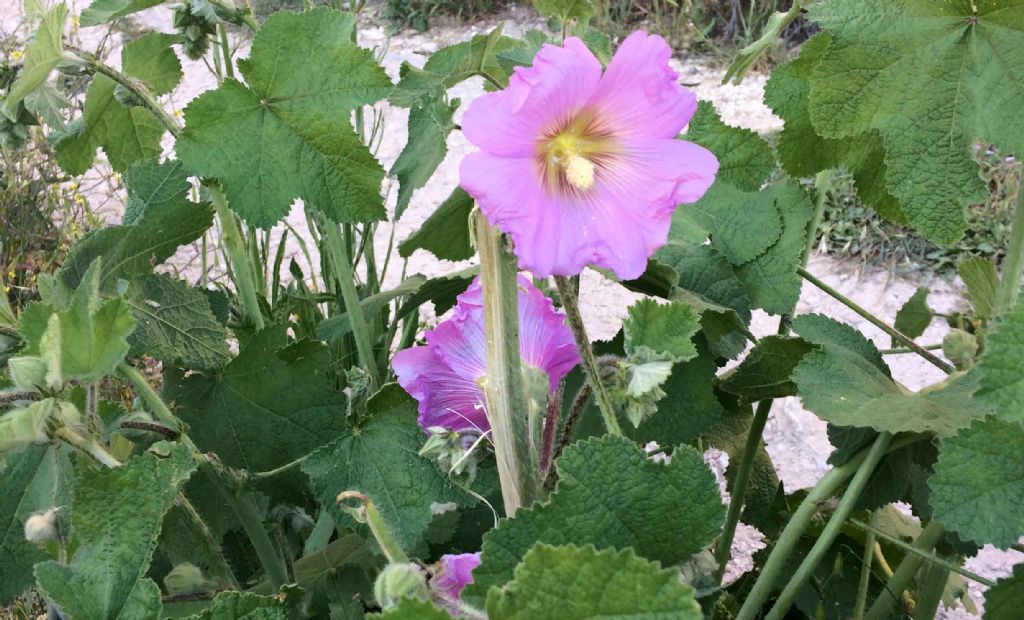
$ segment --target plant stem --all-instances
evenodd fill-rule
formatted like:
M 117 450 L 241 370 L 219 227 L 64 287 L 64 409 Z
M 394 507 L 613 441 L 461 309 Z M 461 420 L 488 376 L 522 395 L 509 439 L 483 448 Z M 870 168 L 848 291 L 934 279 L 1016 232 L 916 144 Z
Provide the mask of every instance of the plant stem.
M 68 58 L 71 62 L 82 65 L 96 73 L 104 75 L 136 95 L 150 111 L 154 113 L 160 123 L 176 138 L 180 132 L 180 128 L 175 120 L 168 114 L 164 108 L 149 91 L 137 81 L 103 63 L 99 58 L 84 52 L 78 52 Z
M 98 462 L 107 467 L 114 468 L 120 467 L 122 463 L 118 460 L 93 439 L 84 437 L 67 427 L 61 427 L 55 431 L 54 436 L 70 445 L 88 455 Z
M 897 355 L 913 353 L 917 353 L 916 351 L 906 348 L 892 348 L 888 349 L 882 349 L 878 352 L 883 355 Z M 921 345 L 921 348 L 929 351 L 940 350 L 942 349 L 942 343 L 935 343 L 937 344 Z
M 926 551 L 922 551 L 911 544 L 878 528 L 872 524 L 854 518 L 849 520 L 849 523 L 898 547 L 909 553 L 919 556 L 925 561 L 939 565 L 968 579 L 989 587 L 996 586 L 995 582 Z
M 563 378 L 554 394 L 549 398 L 547 411 L 544 423 L 542 449 L 540 457 L 540 472 L 541 480 L 545 480 L 552 462 L 559 423 L 565 383 Z
M 934 365 L 948 374 L 955 372 L 955 367 L 943 361 L 916 343 L 910 338 L 882 321 L 847 297 L 811 274 L 805 268 L 798 268 L 799 275 L 852 310 L 857 314 Z
M 366 320 L 361 306 L 349 257 L 344 241 L 341 237 L 338 225 L 321 216 L 319 222 L 327 249 L 336 274 L 336 278 L 347 312 L 360 361 L 371 377 L 371 390 L 379 386 L 380 377 Z
M 762 436 L 774 399 L 767 399 L 759 402 L 752 419 L 743 451 L 740 457 L 737 471 L 732 486 L 730 503 L 725 524 L 715 550 L 716 570 L 716 583 L 721 584 L 731 552 L 732 544 L 745 501 L 745 496 L 757 454 L 762 444 Z M 820 171 L 815 180 L 816 196 L 815 208 L 806 230 L 806 242 L 801 255 L 800 265 L 805 267 L 813 250 L 817 230 L 820 224 L 828 191 L 831 186 L 832 170 Z M 789 332 L 788 322 L 782 319 L 776 332 L 782 336 Z
M 257 294 L 257 285 L 249 263 L 241 231 L 233 213 L 229 208 L 222 189 L 216 184 L 208 183 L 207 187 L 211 195 L 221 228 L 223 242 L 229 258 L 244 318 L 250 322 L 259 332 L 265 325 Z
M 209 561 L 209 566 L 212 574 L 223 578 L 230 585 L 237 588 L 238 584 L 222 552 L 220 545 L 194 506 L 183 493 L 179 492 L 177 500 L 178 504 L 186 514 L 192 526 L 198 535 L 202 549 Z
M 874 532 L 870 531 L 866 533 L 865 544 L 862 560 L 862 567 L 854 609 L 852 615 L 852 620 L 863 620 L 866 607 L 866 602 L 872 571 L 874 552 L 876 541 Z M 874 523 L 877 519 L 877 512 L 873 511 L 870 516 L 870 520 Z
M 261 517 L 249 494 L 240 494 L 221 480 L 219 486 L 222 494 L 241 524 L 252 544 L 272 586 L 274 591 L 289 582 L 286 566 L 274 545 L 264 525 Z
M 487 373 L 483 385 L 487 402 L 486 413 L 491 429 L 491 437 L 497 461 L 506 516 L 511 517 L 520 506 L 528 506 L 540 497 L 539 460 L 538 449 L 531 435 L 523 376 L 518 321 L 518 269 L 516 260 L 499 229 L 490 226 L 479 211 L 476 215 L 476 240 L 480 261 L 480 278 L 482 284 Z
M 395 538 L 389 526 L 377 509 L 373 501 L 366 495 L 357 491 L 347 491 L 337 495 L 336 502 L 341 509 L 351 512 L 355 512 L 354 516 L 357 520 L 365 522 L 369 527 L 389 563 L 408 563 L 409 559 Z M 361 504 L 360 508 L 354 509 L 345 503 L 350 499 L 357 499 Z
M 998 316 L 1017 303 L 1020 291 L 1021 279 L 1024 274 L 1024 187 L 1018 186 L 1018 199 L 1011 230 L 1010 244 L 1003 265 L 1003 273 L 998 287 L 995 314 Z
M 885 590 L 873 603 L 866 616 L 866 620 L 883 620 L 889 617 L 893 604 L 899 600 L 902 592 L 906 590 L 924 560 L 920 554 L 910 552 L 903 560 L 885 586 Z M 930 551 L 946 533 L 944 527 L 936 521 L 931 521 L 924 529 L 912 545 L 913 549 L 922 552 Z
M 937 610 L 942 598 L 951 571 L 943 566 L 935 564 L 928 564 L 922 570 L 918 583 L 916 604 L 913 611 L 914 618 L 921 620 L 931 620 L 935 618 Z
M 761 607 L 770 594 L 780 576 L 785 574 L 789 570 L 786 563 L 814 514 L 818 511 L 819 505 L 830 497 L 842 483 L 855 474 L 867 458 L 874 446 L 862 450 L 844 463 L 828 471 L 825 475 L 806 496 L 792 516 L 775 544 L 767 560 L 737 616 L 735 620 L 752 620 L 758 616 Z M 888 449 L 888 453 L 926 438 L 921 435 L 910 435 L 893 440 Z
M 582 361 L 587 379 L 599 408 L 606 428 L 609 434 L 613 436 L 621 436 L 622 432 L 617 419 L 614 406 L 602 381 L 593 352 L 579 309 L 577 291 L 571 280 L 563 276 L 555 276 L 554 279 L 571 329 Z
M 226 76 L 233 79 L 235 77 L 227 33 L 226 26 L 222 23 L 217 26 L 219 38 L 220 48 L 223 60 L 223 66 Z
M 142 400 L 161 423 L 179 434 L 180 441 L 193 452 L 198 454 L 199 450 L 187 435 L 185 425 L 172 412 L 138 369 L 125 362 L 119 362 L 117 370 L 121 377 L 130 383 Z
M 773 607 L 767 615 L 765 620 L 781 620 L 789 609 L 799 591 L 811 576 L 841 531 L 846 519 L 852 511 L 863 490 L 892 439 L 892 435 L 884 432 L 879 434 L 870 448 L 864 460 L 859 467 L 831 517 L 810 551 L 786 585 Z

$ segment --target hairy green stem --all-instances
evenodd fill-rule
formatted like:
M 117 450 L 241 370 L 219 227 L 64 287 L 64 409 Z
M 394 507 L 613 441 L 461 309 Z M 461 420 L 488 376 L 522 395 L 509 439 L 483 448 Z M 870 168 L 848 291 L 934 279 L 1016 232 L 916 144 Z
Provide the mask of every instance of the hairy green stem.
M 1024 274 L 1024 187 L 1018 186 L 1018 199 L 1011 230 L 1010 244 L 1003 265 L 1003 271 L 997 292 L 996 313 L 998 315 L 1006 311 L 1017 302 L 1020 294 L 1021 279 Z
M 936 613 L 943 596 L 951 571 L 943 566 L 936 564 L 929 564 L 923 567 L 918 584 L 916 604 L 913 611 L 914 618 L 921 620 L 932 620 L 936 617 Z
M 347 312 L 360 361 L 369 374 L 372 382 L 371 388 L 374 389 L 379 385 L 380 377 L 368 326 L 359 299 L 351 263 L 344 241 L 341 237 L 338 225 L 321 216 L 319 222 L 326 247 L 336 274 L 336 278 Z
M 893 338 L 901 343 L 938 368 L 949 374 L 955 373 L 955 368 L 937 357 L 924 348 L 917 344 L 910 338 L 892 327 L 888 325 L 841 293 L 828 285 L 808 272 L 805 268 L 798 268 L 799 275 L 816 286 L 820 289 Z
M 107 77 L 131 92 L 156 116 L 158 121 L 176 138 L 180 132 L 180 128 L 175 120 L 168 114 L 164 108 L 146 88 L 134 79 L 116 70 L 102 62 L 99 58 L 83 52 L 76 52 L 67 59 L 76 64 L 83 65 L 89 70 Z
M 900 600 L 901 593 L 907 589 L 924 560 L 919 553 L 909 553 L 903 560 L 887 583 L 884 590 L 873 603 L 866 616 L 866 620 L 884 620 L 890 617 L 890 613 L 894 604 Z M 924 529 L 915 541 L 912 546 L 915 551 L 928 552 L 941 540 L 945 533 L 944 527 L 936 521 L 931 521 Z
M 792 516 L 776 542 L 738 615 L 735 620 L 752 620 L 758 616 L 761 607 L 771 593 L 781 575 L 785 575 L 789 570 L 787 562 L 814 514 L 818 511 L 820 504 L 825 501 L 848 479 L 855 474 L 868 457 L 873 446 L 858 452 L 846 462 L 831 469 L 825 475 L 805 497 Z M 900 436 L 888 446 L 888 453 L 926 438 L 922 435 Z
M 89 456 L 101 464 L 107 467 L 112 468 L 120 467 L 122 463 L 112 455 L 91 437 L 84 437 L 67 427 L 61 427 L 54 432 L 54 436 Z
M 391 529 L 370 498 L 361 492 L 355 491 L 347 491 L 337 495 L 336 502 L 340 509 L 350 512 L 358 520 L 366 523 L 389 563 L 409 563 L 408 557 L 397 541 Z M 354 508 L 347 503 L 351 498 L 360 502 L 360 507 Z
M 578 292 L 569 277 L 559 276 L 554 277 L 566 317 L 573 334 L 583 364 L 587 379 L 601 414 L 608 433 L 613 436 L 621 436 L 622 432 L 616 416 L 615 409 L 605 386 L 601 379 L 600 374 L 592 348 L 579 310 L 578 299 Z
M 229 258 L 244 318 L 248 321 L 259 331 L 263 329 L 265 325 L 257 294 L 258 289 L 254 274 L 250 268 L 242 234 L 234 215 L 229 206 L 222 190 L 217 184 L 209 183 L 207 187 L 209 191 L 220 223 L 223 242 Z
M 125 362 L 120 362 L 117 367 L 118 374 L 132 386 L 142 400 L 148 407 L 150 411 L 161 423 L 179 434 L 179 440 L 194 453 L 199 453 L 198 449 L 187 434 L 185 425 L 172 412 L 160 396 L 153 388 L 139 370 Z
M 226 26 L 222 23 L 217 26 L 219 38 L 220 49 L 223 62 L 223 68 L 226 76 L 233 79 L 235 77 L 227 33 Z
M 862 557 L 862 567 L 854 609 L 852 615 L 852 620 L 863 620 L 865 611 L 868 591 L 872 571 L 874 552 L 874 547 L 876 543 L 876 538 L 874 533 L 870 531 L 866 533 L 864 551 Z M 871 523 L 874 523 L 877 519 L 877 512 L 872 512 L 870 516 Z
M 286 565 L 270 537 L 257 508 L 254 503 L 250 494 L 241 494 L 235 489 L 231 488 L 221 480 L 219 485 L 222 495 L 238 519 L 251 542 L 271 584 L 275 592 L 289 581 Z
M 480 279 L 482 284 L 487 373 L 483 383 L 487 404 L 486 411 L 496 458 L 506 516 L 511 517 L 519 507 L 530 505 L 540 497 L 539 446 L 535 445 L 528 414 L 529 410 L 524 384 L 518 322 L 518 269 L 515 257 L 508 246 L 508 242 L 497 228 L 491 227 L 479 211 L 476 215 L 476 242 L 480 260 Z
M 745 444 L 739 460 L 731 491 L 730 503 L 723 530 L 715 549 L 716 571 L 716 583 L 721 584 L 731 552 L 731 548 L 735 533 L 745 502 L 745 497 L 756 456 L 762 444 L 762 436 L 774 399 L 767 399 L 759 402 L 752 419 Z M 819 172 L 815 180 L 816 196 L 815 208 L 806 228 L 806 242 L 801 255 L 800 265 L 805 267 L 813 250 L 817 230 L 821 220 L 827 195 L 832 183 L 832 170 Z M 788 322 L 782 319 L 776 332 L 782 336 L 789 332 Z
M 848 487 L 831 517 L 810 551 L 786 585 L 773 607 L 767 615 L 765 620 L 781 620 L 789 610 L 798 592 L 810 578 L 840 532 L 847 518 L 853 510 L 856 503 L 871 476 L 892 440 L 892 435 L 883 432 L 879 434 L 869 449 L 865 458 L 859 466 Z

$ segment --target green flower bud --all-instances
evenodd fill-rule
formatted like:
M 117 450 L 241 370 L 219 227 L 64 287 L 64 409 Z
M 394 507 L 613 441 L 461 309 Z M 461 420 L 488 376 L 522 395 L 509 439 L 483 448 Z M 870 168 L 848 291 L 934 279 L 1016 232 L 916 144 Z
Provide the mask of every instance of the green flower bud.
M 943 340 L 942 349 L 945 356 L 956 366 L 958 370 L 965 370 L 971 366 L 978 352 L 979 348 L 978 342 L 975 336 L 965 331 L 958 329 L 952 329 Z
M 387 566 L 377 577 L 374 588 L 375 596 L 379 605 L 385 610 L 395 606 L 401 599 L 410 597 L 422 600 L 426 600 L 429 596 L 426 578 L 421 568 L 413 563 L 394 563 Z
M 164 586 L 168 593 L 172 595 L 193 594 L 205 593 L 208 589 L 208 583 L 199 567 L 187 562 L 176 565 L 167 575 L 164 579 Z

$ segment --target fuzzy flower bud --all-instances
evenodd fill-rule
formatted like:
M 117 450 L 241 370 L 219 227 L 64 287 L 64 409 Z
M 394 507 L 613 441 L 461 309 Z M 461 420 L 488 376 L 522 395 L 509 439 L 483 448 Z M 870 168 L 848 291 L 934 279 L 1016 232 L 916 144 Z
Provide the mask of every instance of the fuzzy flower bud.
M 395 606 L 401 599 L 410 597 L 425 600 L 429 597 L 426 578 L 421 568 L 413 563 L 394 563 L 388 565 L 377 577 L 374 587 L 375 596 L 379 605 L 385 610 Z
M 200 568 L 188 562 L 176 565 L 167 575 L 164 579 L 164 585 L 168 593 L 172 595 L 195 594 L 201 593 L 207 591 L 208 584 Z
M 59 508 L 50 508 L 50 509 L 32 514 L 25 522 L 24 527 L 24 535 L 26 540 L 30 542 L 39 544 L 58 539 L 58 530 L 57 521 Z

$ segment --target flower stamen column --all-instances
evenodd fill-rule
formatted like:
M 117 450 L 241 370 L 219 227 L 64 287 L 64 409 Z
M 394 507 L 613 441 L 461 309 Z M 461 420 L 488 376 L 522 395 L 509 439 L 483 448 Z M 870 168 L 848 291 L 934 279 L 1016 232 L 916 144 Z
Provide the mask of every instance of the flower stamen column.
M 480 257 L 486 346 L 487 375 L 482 381 L 487 403 L 487 414 L 494 446 L 506 515 L 511 517 L 520 506 L 528 506 L 537 500 L 540 487 L 538 451 L 533 444 L 527 412 L 529 408 L 524 390 L 518 321 L 518 270 L 516 260 L 500 231 L 490 226 L 482 214 L 476 213 L 475 220 L 477 249 Z

